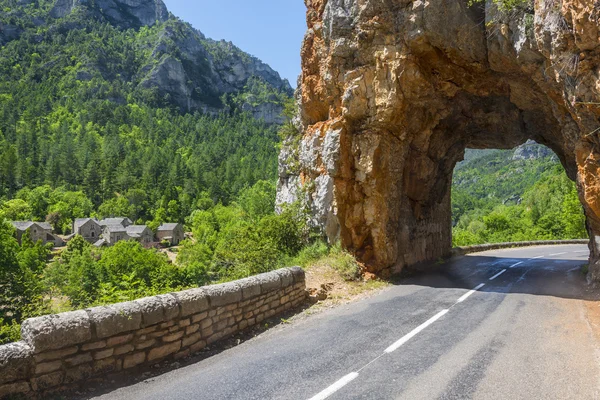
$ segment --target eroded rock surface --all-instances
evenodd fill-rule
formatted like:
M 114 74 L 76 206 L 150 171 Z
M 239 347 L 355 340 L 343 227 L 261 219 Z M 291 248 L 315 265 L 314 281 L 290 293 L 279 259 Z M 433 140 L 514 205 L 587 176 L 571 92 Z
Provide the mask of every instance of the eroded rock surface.
M 314 221 L 333 241 L 338 239 L 365 262 L 369 271 L 384 274 L 449 254 L 451 246 L 451 220 L 450 193 L 453 168 L 462 158 L 465 148 L 512 148 L 532 139 L 549 147 L 558 155 L 569 176 L 577 182 L 592 239 L 590 278 L 600 279 L 600 142 L 599 137 L 600 97 L 598 20 L 600 3 L 580 0 L 536 0 L 506 11 L 492 0 L 471 6 L 461 0 L 306 0 L 308 29 L 302 49 L 302 74 L 298 92 L 299 114 L 296 122 L 302 139 L 288 141 L 280 159 L 279 201 L 290 201 L 304 195 L 312 211 Z

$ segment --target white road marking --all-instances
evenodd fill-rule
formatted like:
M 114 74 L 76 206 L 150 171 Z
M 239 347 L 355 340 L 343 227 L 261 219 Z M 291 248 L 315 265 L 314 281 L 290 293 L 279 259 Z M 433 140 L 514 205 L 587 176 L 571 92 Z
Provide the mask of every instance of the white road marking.
M 538 259 L 545 257 L 546 256 L 543 255 L 535 257 L 529 259 L 529 260 L 533 260 Z
M 461 303 L 463 302 L 474 293 L 486 285 L 482 283 L 459 298 L 456 303 Z
M 557 253 L 551 254 L 548 256 L 557 256 L 567 254 L 567 252 L 560 252 L 562 253 Z
M 509 268 L 513 268 L 519 265 L 523 264 L 523 262 L 520 262 L 516 263 L 510 266 Z
M 573 251 L 576 253 L 586 253 L 590 251 L 588 250 L 582 250 L 578 251 Z
M 310 400 L 323 400 L 327 398 L 339 390 L 359 376 L 358 372 L 352 372 L 339 380 L 321 392 L 309 399 Z
M 491 281 L 497 278 L 507 271 L 507 269 L 505 269 L 501 271 L 492 277 L 488 279 Z
M 390 346 L 386 350 L 385 348 L 385 353 L 390 353 L 398 349 L 412 338 L 446 314 L 450 311 L 447 309 L 441 311 L 433 317 L 406 335 Z

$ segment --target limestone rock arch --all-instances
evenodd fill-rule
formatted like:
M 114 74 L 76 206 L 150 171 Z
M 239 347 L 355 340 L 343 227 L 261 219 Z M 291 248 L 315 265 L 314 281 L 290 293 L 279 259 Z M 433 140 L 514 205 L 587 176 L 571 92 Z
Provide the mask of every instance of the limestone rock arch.
M 524 0 L 522 5 L 506 11 L 494 0 L 469 6 L 466 0 L 306 0 L 308 29 L 302 48 L 302 72 L 297 93 L 299 112 L 295 121 L 299 136 L 287 139 L 280 155 L 279 204 L 305 198 L 311 210 L 312 220 L 332 241 L 339 240 L 364 261 L 370 271 L 385 274 L 410 265 L 444 256 L 451 250 L 451 179 L 454 165 L 463 158 L 465 148 L 512 148 L 530 139 L 549 146 L 559 157 L 569 177 L 576 181 L 588 223 L 592 264 L 599 260 L 600 252 L 596 239 L 600 232 L 600 53 L 598 23 L 600 3 L 584 0 Z M 590 268 L 590 278 L 600 279 L 600 265 Z

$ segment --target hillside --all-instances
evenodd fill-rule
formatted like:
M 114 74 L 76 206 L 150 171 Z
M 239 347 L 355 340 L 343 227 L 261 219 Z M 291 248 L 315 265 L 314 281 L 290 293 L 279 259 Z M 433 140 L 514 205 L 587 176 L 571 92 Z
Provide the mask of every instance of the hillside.
M 455 245 L 466 245 L 479 243 L 526 240 L 586 238 L 583 213 L 578 201 L 575 184 L 567 178 L 563 168 L 555 154 L 548 148 L 533 142 L 529 142 L 512 150 L 467 150 L 463 161 L 456 166 L 453 177 L 452 200 L 453 239 Z
M 272 180 L 276 177 L 277 124 L 284 121 L 281 113 L 292 92 L 290 85 L 268 66 L 230 43 L 208 39 L 199 31 L 170 14 L 161 0 L 37 1 L 0 1 L 0 149 L 0 199 L 9 200 L 17 197 L 30 203 L 30 190 L 47 184 L 45 191 L 60 188 L 61 193 L 82 191 L 94 210 L 103 209 L 109 214 L 119 212 L 118 202 L 137 208 L 131 217 L 144 221 L 167 215 L 169 219 L 183 221 L 195 207 L 199 199 L 228 203 L 244 187 L 263 179 Z M 50 207 L 42 207 L 32 218 L 44 221 Z M 58 227 L 59 231 L 78 215 L 67 215 Z

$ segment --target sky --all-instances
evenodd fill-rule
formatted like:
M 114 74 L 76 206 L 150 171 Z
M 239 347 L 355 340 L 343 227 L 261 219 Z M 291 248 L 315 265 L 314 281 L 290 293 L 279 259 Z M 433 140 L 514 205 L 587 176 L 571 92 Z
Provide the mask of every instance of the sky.
M 297 78 L 300 72 L 300 48 L 306 27 L 304 0 L 163 0 L 172 13 L 201 31 L 208 37 L 217 40 L 225 39 L 234 43 L 237 47 L 267 63 L 284 78 L 288 79 L 292 87 L 296 87 Z

